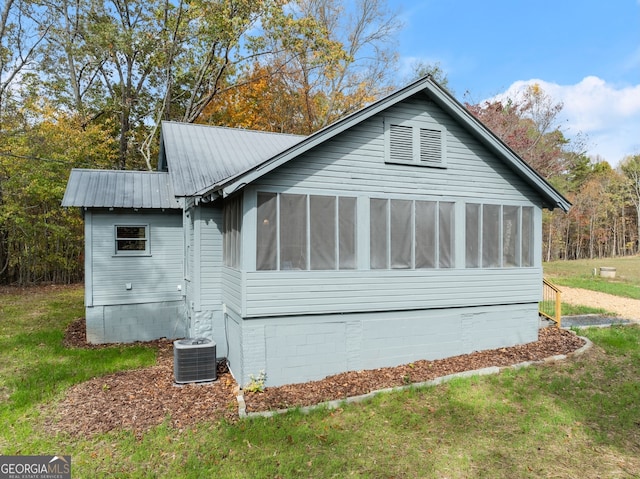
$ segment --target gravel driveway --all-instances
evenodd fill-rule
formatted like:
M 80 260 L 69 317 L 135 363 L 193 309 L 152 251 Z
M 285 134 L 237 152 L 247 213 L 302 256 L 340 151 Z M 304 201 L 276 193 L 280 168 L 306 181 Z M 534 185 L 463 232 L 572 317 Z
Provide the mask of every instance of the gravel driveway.
M 640 322 L 640 300 L 625 298 L 604 293 L 575 288 L 560 286 L 562 293 L 562 301 L 569 304 L 588 306 L 596 308 L 601 308 L 607 311 L 614 312 L 620 317 L 635 322 Z

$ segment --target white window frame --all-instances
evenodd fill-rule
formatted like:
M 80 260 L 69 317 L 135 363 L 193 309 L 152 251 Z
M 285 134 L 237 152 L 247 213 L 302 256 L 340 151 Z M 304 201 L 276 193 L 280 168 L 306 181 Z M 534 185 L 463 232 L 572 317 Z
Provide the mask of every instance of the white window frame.
M 150 229 L 149 224 L 134 223 L 136 224 L 118 224 L 114 225 L 114 256 L 150 256 Z M 118 236 L 118 228 L 143 228 L 145 234 L 144 238 L 130 238 Z M 118 245 L 119 241 L 126 241 L 138 241 L 143 242 L 145 247 L 144 250 L 140 249 L 133 250 L 119 249 Z
M 477 226 L 474 262 L 475 266 L 469 266 L 468 249 L 467 241 L 475 236 L 468 237 L 469 232 L 465 230 L 465 269 L 518 269 L 534 267 L 533 255 L 534 235 L 534 211 L 533 206 L 504 203 L 486 203 L 469 201 L 466 205 L 478 206 Z M 496 265 L 484 265 L 484 233 L 483 226 L 485 222 L 485 210 L 488 206 L 498 208 L 498 230 L 491 234 L 492 246 L 497 249 Z M 504 225 L 505 219 L 504 212 L 506 207 L 516 208 L 515 232 L 511 232 L 516 236 L 515 245 L 515 257 L 514 264 L 505 264 L 505 236 Z M 529 211 L 529 224 L 525 227 L 524 209 Z M 464 220 L 465 228 L 467 227 L 467 210 L 465 206 L 465 216 Z M 523 248 L 526 240 L 529 248 Z M 524 233 L 528 230 L 529 234 L 526 239 Z
M 418 199 L 371 197 L 369 201 L 370 217 L 370 227 L 373 215 L 371 205 L 372 201 L 385 201 L 384 214 L 385 228 L 384 236 L 385 248 L 384 256 L 385 266 L 375 267 L 374 265 L 378 260 L 381 265 L 380 258 L 374 258 L 374 252 L 370 246 L 369 269 L 374 271 L 383 270 L 415 270 L 419 271 L 440 269 L 447 270 L 456 268 L 456 237 L 455 233 L 456 223 L 456 202 L 452 200 L 438 199 Z M 392 259 L 394 245 L 392 239 L 392 231 L 391 204 L 395 201 L 410 201 L 410 223 L 409 230 L 403 233 L 411 239 L 409 264 L 405 266 L 394 266 Z M 416 267 L 417 227 L 418 216 L 415 208 L 418 202 L 432 203 L 435 207 L 432 227 L 435 232 L 434 241 L 434 247 L 433 266 Z M 453 220 L 449 225 L 448 230 L 451 250 L 448 258 L 449 264 L 445 265 L 445 256 L 443 256 L 443 234 L 445 230 L 441 230 L 442 224 L 442 211 L 441 207 L 443 204 L 452 205 Z M 369 229 L 369 243 L 373 244 L 372 234 L 376 233 Z
M 447 132 L 445 126 L 434 124 L 386 117 L 384 120 L 384 134 L 385 162 L 391 164 L 399 164 L 425 167 L 446 168 L 447 164 L 446 159 L 446 142 Z M 392 150 L 392 131 L 394 127 L 406 128 L 410 128 L 411 146 L 407 150 L 406 158 L 397 157 Z M 434 132 L 438 132 L 440 136 L 439 149 L 439 158 L 422 158 L 423 145 L 421 140 L 423 131 Z
M 276 196 L 275 210 L 276 234 L 274 247 L 276 251 L 274 269 L 259 268 L 257 262 L 259 245 L 258 230 L 256 232 L 256 246 L 255 250 L 256 260 L 256 271 L 352 271 L 357 269 L 358 261 L 358 235 L 357 228 L 358 218 L 357 201 L 355 196 L 330 193 L 314 193 L 276 192 L 265 190 L 261 190 L 256 192 L 256 197 L 261 194 Z M 305 268 L 289 268 L 282 262 L 282 221 L 287 221 L 282 216 L 281 205 L 282 195 L 295 195 L 305 197 L 306 234 L 305 243 Z M 311 222 L 314 218 L 311 217 L 311 199 L 314 195 L 334 198 L 333 212 L 334 230 L 334 264 L 332 268 L 313 268 L 311 259 L 313 255 L 312 247 Z M 347 259 L 353 256 L 352 261 L 343 261 L 340 238 L 343 230 L 340 224 L 340 200 L 354 200 L 353 221 L 351 233 L 353 237 L 353 252 L 348 252 Z M 257 228 L 261 227 L 259 217 L 257 223 Z

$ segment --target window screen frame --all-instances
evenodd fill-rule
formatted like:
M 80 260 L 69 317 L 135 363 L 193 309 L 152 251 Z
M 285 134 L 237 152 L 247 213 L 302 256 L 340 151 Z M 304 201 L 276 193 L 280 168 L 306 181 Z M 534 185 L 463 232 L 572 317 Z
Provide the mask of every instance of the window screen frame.
M 243 198 L 241 194 L 227 199 L 225 203 L 223 211 L 223 262 L 224 266 L 239 270 L 242 264 L 242 234 L 243 212 Z
M 123 256 L 127 257 L 136 256 L 150 256 L 150 227 L 148 223 L 135 223 L 129 224 L 122 223 L 114 225 L 114 256 Z M 145 237 L 141 238 L 128 237 L 124 236 L 119 236 L 119 228 L 143 228 Z M 136 241 L 143 242 L 144 246 L 144 249 L 136 249 L 128 250 L 119 248 L 119 241 Z
M 257 199 L 270 197 L 273 201 L 271 210 L 273 223 L 271 233 L 273 245 L 262 244 L 259 232 L 261 225 L 260 204 L 258 200 L 258 212 L 256 238 L 256 272 L 271 271 L 305 271 L 310 272 L 356 270 L 358 263 L 358 227 L 357 196 L 343 195 L 330 192 L 316 192 L 312 194 L 304 192 L 278 192 L 261 189 L 255 192 Z M 298 229 L 307 248 L 299 253 L 305 258 L 299 262 L 289 264 L 287 255 L 283 253 L 283 230 L 292 225 L 284 224 L 282 198 L 293 197 L 304 198 L 304 231 Z M 322 251 L 314 249 L 314 245 L 323 235 L 318 229 L 318 224 L 311 224 L 317 218 L 313 213 L 318 210 L 316 202 L 324 200 L 332 203 L 329 209 L 332 222 L 329 248 Z M 321 260 L 317 253 L 324 253 L 326 260 Z M 270 252 L 259 250 L 263 248 L 275 250 Z M 259 261 L 263 255 L 266 261 Z M 349 220 L 353 220 L 353 224 L 348 224 Z
M 456 201 L 452 199 L 419 199 L 397 198 L 369 197 L 370 223 L 369 237 L 370 247 L 369 270 L 411 270 L 415 271 L 428 270 L 451 270 L 457 268 L 456 251 Z M 409 239 L 408 251 L 402 255 L 410 264 L 400 264 L 394 257 L 394 235 L 391 211 L 394 202 L 410 204 L 409 223 L 406 235 Z M 418 238 L 425 231 L 429 231 L 430 235 L 424 238 Z M 420 209 L 429 215 L 423 217 L 420 213 Z M 448 212 L 448 220 L 442 216 Z M 447 241 L 447 246 L 441 243 Z M 427 217 L 429 222 L 423 221 Z M 404 236 L 402 232 L 397 236 Z
M 465 246 L 465 269 L 519 269 L 535 267 L 534 255 L 535 233 L 535 208 L 530 205 L 507 203 L 485 203 L 472 201 L 465 204 Z M 506 231 L 508 219 L 516 226 L 516 231 Z M 476 218 L 469 218 L 471 209 L 475 210 Z M 477 235 L 473 235 L 469 230 L 470 225 L 476 230 Z M 495 228 L 491 228 L 487 224 L 488 220 L 493 221 Z M 509 252 L 514 258 L 509 262 Z M 492 254 L 488 257 L 487 246 Z M 494 212 L 490 217 L 486 216 L 490 212 Z M 506 251 L 508 246 L 511 251 Z

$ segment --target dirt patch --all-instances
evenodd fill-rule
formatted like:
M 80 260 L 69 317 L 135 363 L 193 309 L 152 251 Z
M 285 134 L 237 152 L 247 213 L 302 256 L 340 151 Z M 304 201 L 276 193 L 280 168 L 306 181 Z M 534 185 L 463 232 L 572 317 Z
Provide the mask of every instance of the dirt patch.
M 51 422 L 47 427 L 75 434 L 85 435 L 117 429 L 134 430 L 139 434 L 149 428 L 168 420 L 173 427 L 180 428 L 204 421 L 224 419 L 232 421 L 238 419 L 238 409 L 234 391 L 237 386 L 233 378 L 224 368 L 219 370 L 217 381 L 203 385 L 190 384 L 177 387 L 173 381 L 173 343 L 167 339 L 146 343 L 158 349 L 157 366 L 138 370 L 122 372 L 91 380 L 72 387 L 53 413 Z M 526 361 L 536 361 L 555 355 L 571 353 L 583 345 L 585 341 L 570 332 L 553 328 L 540 329 L 539 341 L 523 345 L 479 352 L 433 361 L 417 361 L 409 365 L 371 370 L 342 373 L 321 380 L 300 384 L 266 388 L 264 392 L 244 394 L 247 412 L 267 411 L 298 406 L 308 406 L 331 400 L 347 398 L 386 388 L 420 382 L 455 373 L 493 366 L 507 366 Z M 106 347 L 86 344 L 84 332 L 84 320 L 78 320 L 68 328 L 64 339 L 66 347 Z

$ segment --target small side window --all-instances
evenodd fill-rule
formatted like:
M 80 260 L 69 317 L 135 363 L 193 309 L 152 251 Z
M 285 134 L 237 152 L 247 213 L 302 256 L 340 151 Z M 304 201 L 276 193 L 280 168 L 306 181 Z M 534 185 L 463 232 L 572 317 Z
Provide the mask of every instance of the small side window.
M 149 254 L 148 225 L 116 225 L 115 230 L 115 255 L 142 255 Z

